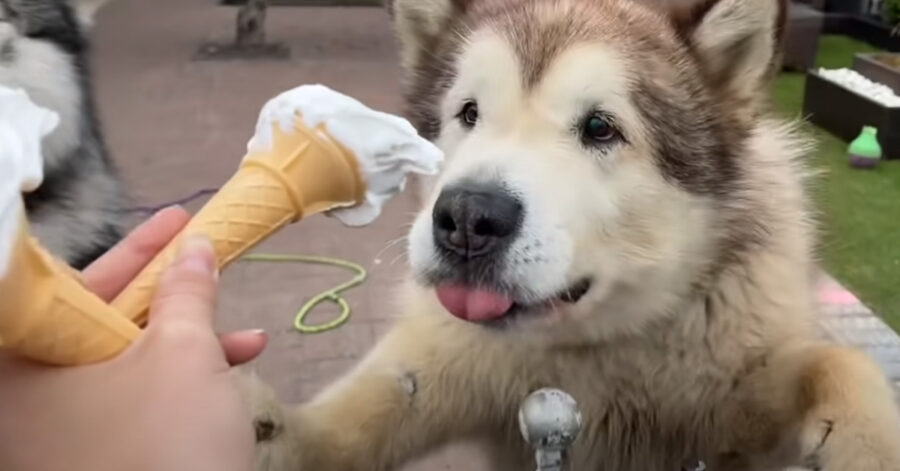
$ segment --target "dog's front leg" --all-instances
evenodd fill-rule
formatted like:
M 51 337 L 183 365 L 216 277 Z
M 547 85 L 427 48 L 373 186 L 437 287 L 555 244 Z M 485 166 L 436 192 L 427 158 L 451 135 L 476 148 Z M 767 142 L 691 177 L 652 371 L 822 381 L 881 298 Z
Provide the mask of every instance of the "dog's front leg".
M 473 336 L 485 335 L 470 327 L 451 320 L 422 317 L 401 321 L 353 371 L 308 403 L 294 408 L 281 408 L 263 398 L 255 399 L 260 471 L 369 471 L 390 470 L 444 443 L 496 430 L 502 423 L 514 423 L 514 413 L 500 404 L 504 391 L 499 385 L 507 383 L 488 370 L 483 357 L 501 353 L 488 350 L 490 342 L 477 342 Z
M 782 397 L 791 403 L 787 406 L 796 413 L 797 422 L 790 437 L 785 437 L 789 443 L 794 443 L 799 451 L 800 464 L 810 469 L 825 471 L 889 471 L 900 470 L 900 416 L 892 388 L 879 367 L 863 353 L 849 348 L 817 345 L 797 348 L 772 358 L 768 368 L 772 374 L 769 379 L 778 383 L 769 383 L 777 388 L 790 385 L 791 391 Z

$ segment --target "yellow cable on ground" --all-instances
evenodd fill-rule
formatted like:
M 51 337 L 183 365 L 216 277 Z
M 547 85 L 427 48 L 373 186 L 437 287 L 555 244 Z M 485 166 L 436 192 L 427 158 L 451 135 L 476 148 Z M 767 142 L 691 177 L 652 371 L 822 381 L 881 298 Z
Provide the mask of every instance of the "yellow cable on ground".
M 331 266 L 347 269 L 357 273 L 352 279 L 333 288 L 318 294 L 312 298 L 299 309 L 294 321 L 294 327 L 302 333 L 313 334 L 325 332 L 339 327 L 349 319 L 351 313 L 351 309 L 348 303 L 340 294 L 345 291 L 363 283 L 367 277 L 367 271 L 362 266 L 352 262 L 336 258 L 304 255 L 260 254 L 250 254 L 242 257 L 241 260 L 252 262 L 283 263 L 306 263 Z M 304 321 L 308 314 L 318 305 L 326 301 L 330 301 L 341 307 L 342 312 L 338 317 L 330 321 L 316 325 L 307 325 Z
M 252 262 L 287 263 L 307 263 L 332 266 L 348 269 L 355 272 L 356 276 L 349 281 L 315 296 L 302 306 L 296 316 L 294 323 L 295 328 L 302 333 L 313 334 L 328 331 L 338 327 L 345 323 L 350 317 L 351 309 L 346 300 L 340 296 L 342 292 L 357 286 L 364 282 L 367 277 L 367 271 L 361 266 L 355 263 L 335 258 L 327 257 L 300 255 L 268 254 L 250 254 L 241 257 L 241 260 Z M 342 311 L 338 317 L 331 321 L 322 324 L 309 326 L 304 323 L 306 316 L 318 305 L 326 301 L 330 301 L 341 307 Z M 206 195 L 215 194 L 220 188 L 204 188 L 185 198 L 157 206 L 131 208 L 128 212 L 134 212 L 146 214 L 153 214 L 171 205 L 184 205 Z

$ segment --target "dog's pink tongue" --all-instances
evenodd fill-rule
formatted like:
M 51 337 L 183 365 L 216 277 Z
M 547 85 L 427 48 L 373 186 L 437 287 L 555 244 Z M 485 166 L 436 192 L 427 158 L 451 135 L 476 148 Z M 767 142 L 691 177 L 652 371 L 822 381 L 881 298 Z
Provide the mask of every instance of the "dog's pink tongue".
M 453 315 L 462 319 L 474 321 L 484 321 L 499 318 L 509 311 L 513 303 L 511 299 L 498 293 L 482 290 L 474 289 L 464 285 L 442 285 L 437 287 L 437 296 L 442 305 Z

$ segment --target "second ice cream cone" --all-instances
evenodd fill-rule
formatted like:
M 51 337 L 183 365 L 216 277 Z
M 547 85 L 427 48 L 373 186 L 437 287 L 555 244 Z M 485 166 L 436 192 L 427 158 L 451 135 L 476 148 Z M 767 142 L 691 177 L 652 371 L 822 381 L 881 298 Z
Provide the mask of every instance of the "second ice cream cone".
M 194 217 L 178 237 L 153 260 L 113 302 L 114 307 L 140 326 L 146 322 L 148 309 L 161 273 L 173 260 L 183 237 L 189 234 L 201 234 L 210 238 L 215 250 L 219 268 L 223 268 L 282 227 L 309 215 L 359 203 L 365 196 L 366 186 L 358 167 L 358 162 L 351 152 L 338 144 L 321 128 L 309 129 L 298 116 L 294 131 L 286 134 L 275 124 L 272 148 L 268 151 L 250 153 L 244 159 L 238 171 Z
M 0 280 L 0 338 L 4 347 L 30 359 L 50 364 L 64 366 L 92 363 L 110 358 L 124 350 L 141 333 L 139 328 L 83 286 L 73 272 L 50 255 L 30 236 L 23 212 L 7 276 Z

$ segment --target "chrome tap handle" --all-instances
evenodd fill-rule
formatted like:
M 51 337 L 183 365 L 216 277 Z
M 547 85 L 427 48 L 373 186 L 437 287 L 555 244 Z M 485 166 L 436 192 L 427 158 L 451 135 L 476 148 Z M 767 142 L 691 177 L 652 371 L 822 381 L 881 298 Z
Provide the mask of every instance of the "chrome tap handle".
M 524 439 L 534 448 L 538 471 L 561 471 L 563 467 L 564 454 L 567 449 L 575 440 L 581 428 L 582 418 L 576 402 L 570 395 L 560 390 L 549 388 L 544 388 L 532 393 L 525 399 L 520 408 L 518 417 L 520 430 Z

